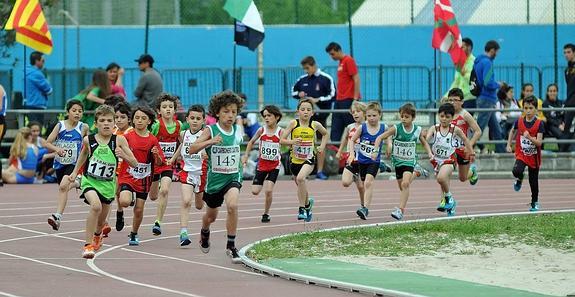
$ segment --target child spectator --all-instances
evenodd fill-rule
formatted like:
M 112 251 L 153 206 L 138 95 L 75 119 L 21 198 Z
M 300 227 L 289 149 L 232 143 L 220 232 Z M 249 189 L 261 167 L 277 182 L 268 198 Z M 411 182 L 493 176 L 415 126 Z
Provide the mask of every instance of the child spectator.
M 500 110 L 503 109 L 516 109 L 519 111 L 500 111 L 496 112 L 496 117 L 501 127 L 502 132 L 502 136 L 506 139 L 514 123 L 521 115 L 517 100 L 514 97 L 514 90 L 513 86 L 503 83 L 499 90 L 497 94 L 498 98 L 498 102 L 496 104 L 496 109 Z

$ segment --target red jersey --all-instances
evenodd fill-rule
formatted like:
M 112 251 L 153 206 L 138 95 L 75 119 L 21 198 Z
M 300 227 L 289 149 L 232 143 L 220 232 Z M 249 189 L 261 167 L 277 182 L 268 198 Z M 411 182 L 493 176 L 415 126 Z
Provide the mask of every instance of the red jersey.
M 275 131 L 269 131 L 265 126 L 260 128 L 260 131 L 262 131 L 262 135 L 260 137 L 259 150 L 258 171 L 268 172 L 280 168 L 281 152 L 279 143 L 282 131 L 280 127 L 278 126 Z
M 161 117 L 159 120 L 159 130 L 156 136 L 165 158 L 171 158 L 174 154 L 179 143 L 179 138 L 181 127 L 180 121 L 175 121 L 176 127 L 175 131 L 173 133 L 169 133 L 164 122 Z M 154 171 L 154 174 L 159 174 L 165 171 L 172 171 L 172 167 L 167 165 L 163 165 L 161 166 L 157 166 Z
M 517 129 L 516 142 L 515 153 L 516 159 L 522 161 L 531 168 L 539 168 L 541 164 L 541 147 L 537 147 L 532 141 L 522 135 L 526 131 L 528 131 L 530 136 L 536 138 L 542 124 L 541 120 L 537 119 L 531 128 L 527 128 L 525 124 L 525 118 L 521 117 L 517 123 Z
M 338 77 L 337 86 L 337 91 L 336 100 L 353 99 L 355 86 L 353 76 L 358 73 L 358 69 L 356 64 L 354 60 L 351 56 L 346 55 L 343 59 L 339 61 L 337 72 L 337 79 Z
M 123 135 L 128 142 L 130 148 L 139 164 L 135 167 L 130 167 L 128 163 L 124 162 L 120 165 L 118 181 L 119 185 L 126 184 L 130 186 L 134 191 L 142 193 L 148 193 L 151 185 L 154 169 L 154 157 L 151 151 L 153 147 L 157 147 L 162 160 L 164 157 L 160 147 L 157 138 L 150 133 L 146 138 L 139 135 L 134 131 L 131 131 Z
M 115 126 L 113 130 L 113 134 L 118 136 L 119 135 L 123 135 L 133 130 L 133 127 L 129 126 L 126 130 L 123 131 L 118 129 L 119 128 Z M 120 170 L 123 160 L 120 158 L 118 158 L 118 164 L 116 172 L 117 175 L 119 175 Z
M 462 110 L 460 113 L 455 116 L 451 123 L 453 125 L 460 128 L 463 132 L 463 134 L 467 136 L 468 135 L 469 125 L 465 119 L 463 115 L 464 111 Z M 460 156 L 461 158 L 466 160 L 465 155 L 465 147 L 464 143 L 459 137 L 455 136 L 454 137 L 454 144 L 456 147 L 456 154 Z

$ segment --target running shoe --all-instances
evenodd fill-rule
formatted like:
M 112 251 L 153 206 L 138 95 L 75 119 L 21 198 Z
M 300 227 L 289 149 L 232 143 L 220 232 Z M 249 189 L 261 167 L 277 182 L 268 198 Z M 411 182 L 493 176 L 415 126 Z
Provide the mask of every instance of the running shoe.
M 95 254 L 95 251 L 92 245 L 90 244 L 83 246 L 83 248 L 82 257 L 86 259 L 90 259 L 94 258 Z
M 308 204 L 306 208 L 305 207 L 306 215 L 305 221 L 307 222 L 309 222 L 311 221 L 313 216 L 312 211 L 312 210 L 314 203 L 314 198 L 310 197 L 308 199 Z
M 180 246 L 186 246 L 190 244 L 191 244 L 191 242 L 186 231 L 184 231 L 180 233 Z
M 471 164 L 470 169 L 472 173 L 472 175 L 469 179 L 469 181 L 471 185 L 475 185 L 478 181 L 479 177 L 478 178 L 477 167 L 475 164 Z
M 452 196 L 446 196 L 445 199 L 444 209 L 447 211 L 453 208 L 455 203 L 455 201 Z
M 97 236 L 98 235 L 94 235 L 92 241 L 92 246 L 94 250 L 94 251 L 98 251 L 101 247 L 103 243 L 101 235 Z
M 161 233 L 161 229 L 160 222 L 157 220 L 156 220 L 152 229 L 152 231 L 153 235 L 157 236 L 161 235 L 162 231 Z
M 448 209 L 446 208 L 447 215 L 448 217 L 455 216 L 456 212 L 456 209 L 457 203 L 455 199 L 451 199 L 452 201 L 452 207 Z
M 356 213 L 362 220 L 366 220 L 368 216 L 368 209 L 365 207 L 360 207 L 356 212 Z
M 269 214 L 263 214 L 261 220 L 262 223 L 269 223 L 271 220 Z
M 53 214 L 47 219 L 48 223 L 52 228 L 53 230 L 58 231 L 61 223 L 61 218 L 57 214 Z
M 380 161 L 380 165 L 379 166 L 380 172 L 390 172 L 392 171 L 391 167 L 384 162 L 382 161 Z
M 327 180 L 328 178 L 328 177 L 323 171 L 319 171 L 318 173 L 317 171 L 316 178 L 322 180 Z
M 540 210 L 540 206 L 539 202 L 533 202 L 535 203 L 531 203 L 531 207 L 530 207 L 529 211 L 534 212 L 538 211 Z
M 516 179 L 513 186 L 515 191 L 517 192 L 521 190 L 522 184 L 522 180 L 518 179 Z
M 102 234 L 103 238 L 107 238 L 109 233 L 111 232 L 111 228 L 108 223 L 105 223 L 105 224 L 102 230 Z
M 208 253 L 210 249 L 209 233 L 205 234 L 201 233 L 200 244 L 200 248 L 203 253 Z
M 446 200 L 445 202 L 445 197 L 442 197 L 440 202 L 438 206 L 437 207 L 437 211 L 443 212 L 447 209 L 445 209 Z
M 115 227 L 117 231 L 122 231 L 124 227 L 124 221 L 123 212 L 118 212 L 117 210 L 116 215 L 116 223 Z
M 306 220 L 307 218 L 307 213 L 305 209 L 306 208 L 300 207 L 298 211 L 298 220 Z
M 231 259 L 233 264 L 241 264 L 242 262 L 237 250 L 235 247 L 228 247 L 226 251 L 226 253 Z
M 414 174 L 418 177 L 428 178 L 429 176 L 429 171 L 424 168 L 417 163 L 416 164 L 414 168 Z
M 139 246 L 139 238 L 137 234 L 131 233 L 130 232 L 129 238 L 129 242 L 128 242 L 130 246 Z
M 391 214 L 392 217 L 397 220 L 402 220 L 403 218 L 403 213 L 400 208 L 397 208 L 397 206 Z

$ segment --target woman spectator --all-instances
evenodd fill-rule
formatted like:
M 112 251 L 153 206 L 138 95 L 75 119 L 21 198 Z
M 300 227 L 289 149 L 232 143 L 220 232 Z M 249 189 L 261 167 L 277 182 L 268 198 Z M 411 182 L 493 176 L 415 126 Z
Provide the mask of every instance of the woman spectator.
M 100 70 L 96 70 L 93 75 L 91 84 L 72 99 L 76 99 L 81 101 L 84 106 L 84 113 L 83 117 L 81 121 L 87 124 L 92 131 L 94 128 L 94 113 L 85 113 L 88 111 L 93 111 L 100 105 L 105 104 L 105 100 L 111 93 L 111 86 L 108 77 L 107 72 Z
M 55 158 L 56 154 L 55 152 L 49 152 L 49 148 L 45 147 L 46 141 L 41 136 L 42 125 L 38 122 L 32 121 L 26 126 L 30 129 L 32 136 L 32 142 L 37 146 L 38 150 L 38 160 L 37 177 L 39 181 L 43 179 L 48 182 L 54 182 L 55 178 L 50 177 L 54 172 L 52 167 L 54 158 Z
M 26 127 L 22 127 L 19 131 L 10 149 L 10 166 L 2 172 L 2 179 L 5 184 L 33 184 L 35 180 L 36 169 L 38 165 L 38 148 L 33 141 L 33 137 L 30 128 Z
M 544 111 L 544 114 L 547 120 L 545 127 L 546 135 L 555 138 L 560 139 L 564 129 L 564 113 L 561 111 L 557 111 L 554 110 L 550 111 Z M 545 108 L 562 108 L 565 104 L 560 100 L 558 98 L 558 86 L 553 83 L 547 86 L 546 99 L 542 105 Z
M 123 84 L 124 69 L 120 67 L 117 63 L 113 62 L 106 67 L 106 70 L 111 87 L 111 95 L 120 95 L 126 98 L 126 93 L 124 89 Z
M 496 112 L 496 117 L 501 126 L 503 139 L 507 139 L 510 130 L 515 122 L 521 115 L 517 100 L 514 97 L 514 88 L 504 83 L 503 83 L 499 90 L 497 94 L 498 100 L 495 107 L 499 110 L 504 109 L 517 109 L 517 111 L 500 111 Z

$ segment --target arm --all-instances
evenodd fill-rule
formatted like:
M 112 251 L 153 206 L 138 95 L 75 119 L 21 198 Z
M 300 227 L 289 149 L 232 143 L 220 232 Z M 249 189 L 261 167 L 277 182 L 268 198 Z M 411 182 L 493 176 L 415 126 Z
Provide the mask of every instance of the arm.
M 287 137 L 290 135 L 296 124 L 296 122 L 295 120 L 291 120 L 287 128 L 283 131 L 280 140 L 280 144 L 290 146 L 298 143 L 301 142 L 301 139 L 292 139 L 288 140 Z
M 319 147 L 317 148 L 317 152 L 319 153 L 323 153 L 327 144 L 328 138 L 328 134 L 327 130 L 321 123 L 317 122 L 313 121 L 315 122 L 311 122 L 315 125 L 316 129 L 314 129 L 322 135 L 322 137 L 321 142 Z
M 335 87 L 334 82 L 331 76 L 330 76 L 326 74 L 322 74 L 328 79 L 329 83 L 329 87 L 328 85 L 329 91 L 328 95 L 322 96 L 318 97 L 319 101 L 328 101 L 332 99 L 335 95 L 336 88 Z
M 42 71 L 38 70 L 36 71 L 30 75 L 30 79 L 33 84 L 45 95 L 47 95 L 51 94 L 53 90 L 51 86 L 48 81 L 41 72 Z
M 529 133 L 528 131 L 524 131 L 523 136 L 528 139 L 539 148 L 541 148 L 542 144 L 543 136 L 544 131 L 545 133 L 544 126 L 544 122 L 542 121 L 541 120 L 536 137 L 532 137 Z
M 141 98 L 143 95 L 147 81 L 146 74 L 144 74 L 140 79 L 136 88 L 134 91 L 134 96 L 137 98 Z
M 464 143 L 466 152 L 468 152 L 466 154 L 469 158 L 470 161 L 473 162 L 475 158 L 475 154 L 471 145 L 470 141 L 465 134 L 459 127 L 455 127 L 454 133 L 461 138 Z
M 296 99 L 300 99 L 305 97 L 307 94 L 304 92 L 302 92 L 300 82 L 301 84 L 301 79 L 306 76 L 303 76 L 299 78 L 298 79 L 292 88 L 292 97 Z
M 86 99 L 87 99 L 96 103 L 101 104 L 101 105 L 105 103 L 105 100 L 101 98 L 99 98 L 92 90 L 87 94 Z
M 381 142 L 385 139 L 386 141 L 390 136 L 395 135 L 396 131 L 396 129 L 395 125 L 393 125 L 382 134 L 377 137 L 375 141 L 374 146 L 377 148 L 381 146 Z
M 499 84 L 495 81 L 493 73 L 493 63 L 488 61 L 486 66 L 485 64 L 482 73 L 483 71 L 483 83 L 485 88 L 493 90 L 499 88 Z
M 0 84 L 0 98 L 1 98 L 5 95 L 5 91 L 3 87 Z M 0 110 L 4 109 L 3 108 L 3 100 L 0 99 Z
M 507 152 L 511 153 L 512 151 L 512 141 L 515 137 L 515 125 L 514 125 L 509 132 L 508 141 L 507 139 L 507 144 L 506 148 Z
M 362 129 L 363 125 L 360 125 L 352 137 L 353 138 L 349 140 L 351 144 L 355 144 L 358 140 L 360 136 L 362 133 Z M 349 152 L 349 156 L 347 162 L 349 164 L 351 164 L 355 159 L 355 150 L 351 149 Z
M 47 148 L 51 151 L 56 152 L 58 155 L 63 156 L 65 152 L 64 151 L 64 150 L 54 145 L 53 144 L 57 137 L 61 124 L 57 123 L 52 131 L 46 140 L 40 138 L 40 143 L 41 141 L 42 146 Z
M 243 155 L 242 162 L 244 166 L 245 166 L 249 157 L 249 153 L 250 153 L 252 149 L 254 144 L 260 137 L 263 133 L 263 127 L 262 127 L 257 130 L 257 131 L 247 144 L 244 156 Z
M 426 141 L 426 137 L 422 132 L 419 137 L 419 140 L 421 144 L 422 144 L 430 159 L 433 159 L 433 154 L 431 150 L 431 148 L 427 140 Z
M 469 126 L 473 131 L 473 135 L 471 139 L 470 138 L 470 143 L 472 147 L 475 146 L 475 145 L 480 138 L 482 134 L 482 132 L 477 122 L 474 118 L 469 112 L 464 113 L 464 118 L 467 122 Z
M 123 88 L 123 77 L 125 73 L 125 72 L 124 68 L 120 68 L 118 71 L 118 75 L 117 79 L 115 83 L 115 85 Z
M 360 98 L 360 81 L 359 74 L 357 73 L 351 78 L 353 78 L 354 84 L 354 98 L 352 99 L 356 100 Z
M 117 145 L 115 152 L 117 156 L 117 157 L 121 158 L 126 162 L 132 167 L 136 167 L 138 165 L 138 161 L 137 160 L 130 149 L 127 141 L 125 137 L 123 136 L 118 136 L 116 137 Z
M 211 129 L 208 128 L 203 131 L 201 135 L 194 144 L 191 145 L 190 150 L 190 154 L 194 154 L 208 147 L 221 142 L 222 138 L 219 134 L 212 138 L 211 135 Z
M 171 165 L 170 166 L 181 156 L 181 150 L 183 146 L 183 136 L 185 132 L 181 132 L 179 138 L 180 145 L 179 145 L 174 153 L 174 155 L 170 159 L 166 161 L 167 165 Z
M 82 148 L 78 157 L 78 159 L 75 166 L 73 171 L 72 172 L 69 176 L 69 180 L 70 182 L 74 182 L 78 174 L 79 169 L 84 165 L 88 157 L 89 153 L 89 143 L 88 138 L 86 135 L 83 139 L 82 144 Z
M 340 143 L 340 145 L 336 154 L 336 159 L 341 159 L 343 151 L 343 147 L 344 149 L 346 146 L 348 151 L 353 150 L 348 147 L 348 141 L 349 131 L 348 127 L 345 127 L 344 131 L 343 131 Z

